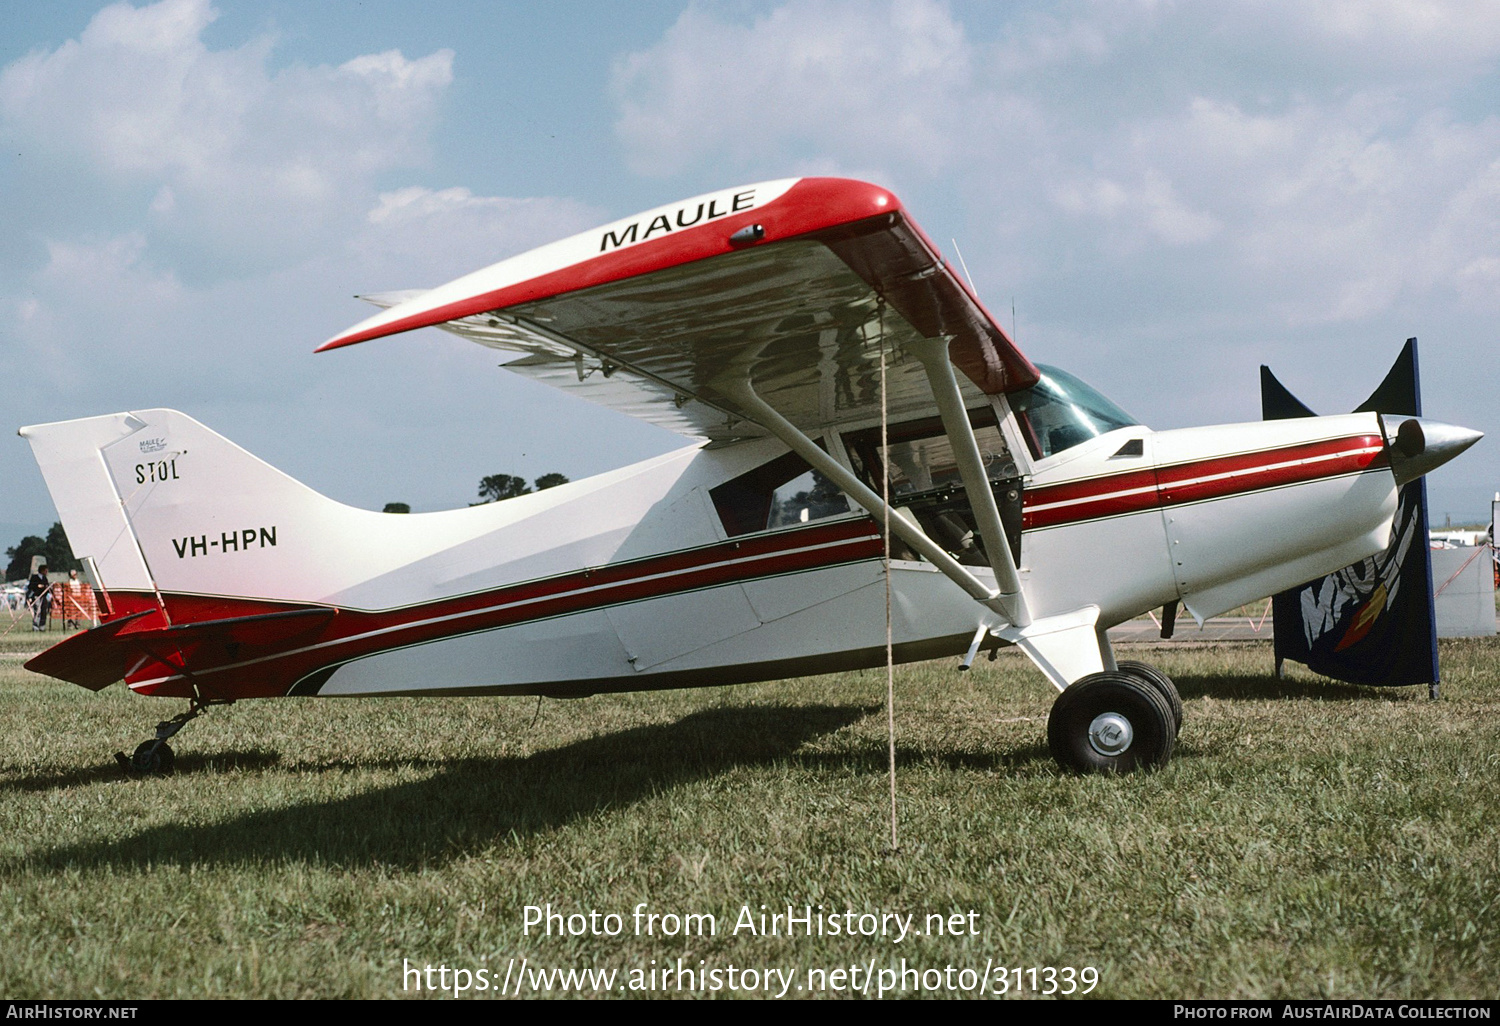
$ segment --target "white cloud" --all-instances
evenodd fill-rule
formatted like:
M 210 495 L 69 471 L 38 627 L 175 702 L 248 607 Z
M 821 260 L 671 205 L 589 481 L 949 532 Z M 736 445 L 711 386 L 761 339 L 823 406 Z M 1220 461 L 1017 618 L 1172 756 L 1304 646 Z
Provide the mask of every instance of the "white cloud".
M 1255 284 L 1269 306 L 1290 322 L 1353 320 L 1377 315 L 1417 293 L 1455 288 L 1459 270 L 1496 251 L 1500 213 L 1494 167 L 1500 155 L 1500 118 L 1464 123 L 1439 110 L 1413 119 L 1383 98 L 1360 95 L 1305 103 L 1277 113 L 1248 113 L 1233 103 L 1198 98 L 1177 116 L 1144 120 L 1131 130 L 1129 143 L 1093 155 L 1114 176 L 1132 175 L 1161 186 L 1156 195 L 1144 189 L 1143 207 L 1191 237 L 1195 219 L 1180 220 L 1169 199 L 1177 195 L 1223 230 L 1215 233 L 1224 273 Z M 1154 225 L 1163 242 L 1177 241 Z
M 0 71 L 0 132 L 18 146 L 88 170 L 113 186 L 142 184 L 155 190 L 151 213 L 189 238 L 228 241 L 254 249 L 305 245 L 308 233 L 343 216 L 357 216 L 369 199 L 373 174 L 422 160 L 436 105 L 452 78 L 452 51 L 443 50 L 412 60 L 395 51 L 357 57 L 340 65 L 271 67 L 273 40 L 261 36 L 234 48 L 210 49 L 201 36 L 217 15 L 206 0 L 163 0 L 138 8 L 120 2 L 99 12 L 75 41 L 22 58 Z
M 414 187 L 383 194 L 351 235 L 309 257 L 258 273 L 206 283 L 184 283 L 171 268 L 154 259 L 147 233 L 137 231 L 93 241 L 50 241 L 45 264 L 21 280 L 0 285 L 0 334 L 14 345 L 0 345 L 0 378 L 25 383 L 9 414 L 17 425 L 154 405 L 183 409 L 295 476 L 343 500 L 373 507 L 397 497 L 433 509 L 470 499 L 474 480 L 514 450 L 557 454 L 558 398 L 497 370 L 495 354 L 437 331 L 368 344 L 357 353 L 311 354 L 316 344 L 373 312 L 351 294 L 435 284 L 602 220 L 598 211 L 570 200 L 485 198 L 460 187 L 437 191 Z M 608 469 L 608 445 L 533 471 L 560 468 L 572 475 Z M 29 473 L 23 451 L 0 453 L 10 473 Z M 433 438 L 453 440 L 441 458 L 433 456 Z M 473 411 L 499 406 L 504 413 L 477 419 Z M 644 444 L 629 427 L 615 433 Z M 371 475 L 372 458 L 383 470 Z
M 840 162 L 916 168 L 928 174 L 949 164 L 961 145 L 965 106 L 960 99 L 971 78 L 971 51 L 962 27 L 943 6 L 930 0 L 892 0 L 878 5 L 818 2 L 779 8 L 747 25 L 723 19 L 714 8 L 690 6 L 655 46 L 620 58 L 614 69 L 613 86 L 620 112 L 615 129 L 633 169 L 648 175 L 671 175 L 725 155 L 764 171 L 799 164 L 798 150 L 840 154 Z
M 1457 283 L 1459 289 L 1472 304 L 1494 311 L 1500 311 L 1500 257 L 1486 256 L 1477 258 L 1458 270 Z
M 365 267 L 371 275 L 400 277 L 388 287 L 432 287 L 478 268 L 606 221 L 606 213 L 571 199 L 549 197 L 529 198 L 478 196 L 462 186 L 436 190 L 416 185 L 380 194 L 376 205 L 366 214 L 366 224 L 346 249 L 350 262 Z
M 466 188 L 392 187 L 391 178 L 424 161 L 428 136 L 451 80 L 453 55 L 445 50 L 414 59 L 392 50 L 316 65 L 276 64 L 272 38 L 209 45 L 203 32 L 215 15 L 205 0 L 167 0 L 150 6 L 115 5 L 97 13 L 77 39 L 20 59 L 0 71 L 0 136 L 23 152 L 34 203 L 0 201 L 12 239 L 0 292 L 0 377 L 28 383 L 9 412 L 15 424 L 159 405 L 185 409 L 298 476 L 347 500 L 379 506 L 396 487 L 409 502 L 462 504 L 478 475 L 462 459 L 487 463 L 523 440 L 539 453 L 557 448 L 532 386 L 496 371 L 494 354 L 449 336 L 427 333 L 348 354 L 311 355 L 317 343 L 371 312 L 352 293 L 432 285 L 606 219 L 606 213 L 569 199 L 485 196 Z M 484 446 L 483 453 L 434 459 L 426 435 L 409 430 L 408 409 L 432 434 Z M 473 410 L 485 402 L 512 402 L 518 420 L 475 425 Z M 31 474 L 21 452 L 0 453 L 6 475 Z M 388 461 L 378 481 L 368 472 L 371 445 Z M 594 458 L 585 456 L 562 469 L 575 475 Z
M 692 4 L 656 42 L 616 59 L 611 72 L 615 138 L 631 167 L 649 177 L 675 176 L 685 195 L 729 182 L 799 173 L 848 174 L 893 186 L 940 243 L 957 234 L 982 292 L 999 308 L 1016 296 L 1023 344 L 1041 357 L 1083 368 L 1160 426 L 1224 418 L 1237 400 L 1252 414 L 1254 365 L 1264 359 L 1324 368 L 1331 381 L 1366 363 L 1371 338 L 1492 338 L 1500 285 L 1499 5 L 1485 0 L 1264 0 L 1236 5 L 1090 0 L 986 8 L 928 0 L 809 0 L 772 8 Z M 326 418 L 388 419 L 389 382 L 361 377 L 404 373 L 399 355 L 421 348 L 423 379 L 402 382 L 424 411 L 445 409 L 444 388 L 481 402 L 473 368 L 494 363 L 446 337 L 404 340 L 300 363 L 310 346 L 368 313 L 349 293 L 429 285 L 615 215 L 566 199 L 496 197 L 492 166 L 434 181 L 420 170 L 454 73 L 453 54 L 334 53 L 315 65 L 279 62 L 273 37 L 209 43 L 213 9 L 203 0 L 103 9 L 78 37 L 0 69 L 0 137 L 25 156 L 24 173 L 55 169 L 35 203 L 6 206 L 13 261 L 0 278 L 0 330 L 22 346 L 0 349 L 0 371 L 94 390 L 66 411 L 77 416 L 129 402 L 174 403 L 173 388 L 302 408 L 317 399 Z M 1167 394 L 1162 367 L 1217 369 Z M 575 110 L 536 109 L 588 133 Z M 265 366 L 306 368 L 294 382 Z
M 24 357 L 60 389 L 126 393 L 160 375 L 164 367 L 208 390 L 243 388 L 258 380 L 257 347 L 229 342 L 279 334 L 309 349 L 329 333 L 307 314 L 320 305 L 331 317 L 357 320 L 365 311 L 338 303 L 350 291 L 434 284 L 605 218 L 572 200 L 478 197 L 466 189 L 376 191 L 377 176 L 421 157 L 438 102 L 452 78 L 450 51 L 410 60 L 395 50 L 358 56 L 337 65 L 272 67 L 270 38 L 214 50 L 202 38 L 216 14 L 205 0 L 164 0 L 140 8 L 121 3 L 98 12 L 77 39 L 23 58 L 0 71 L 0 132 L 27 151 L 51 154 L 76 172 L 61 178 L 49 208 L 32 211 L 25 230 L 45 248 L 45 263 L 10 275 L 2 288 Z M 66 224 L 80 168 L 84 190 L 145 186 L 144 199 L 134 211 L 113 205 L 108 219 L 75 236 Z
M 1265 0 L 1236 4 L 1088 0 L 998 8 L 822 1 L 781 4 L 750 22 L 721 7 L 692 7 L 655 44 L 628 55 L 615 67 L 616 133 L 636 170 L 711 184 L 806 169 L 862 169 L 897 192 L 940 243 L 958 233 L 980 291 L 998 307 L 1019 299 L 1021 342 L 1033 355 L 1082 368 L 1159 427 L 1255 416 L 1255 366 L 1263 361 L 1311 373 L 1330 390 L 1307 398 L 1331 410 L 1357 402 L 1384 370 L 1370 353 L 1412 334 L 1426 337 L 1424 374 L 1437 395 L 1455 349 L 1492 350 L 1500 290 L 1500 6 L 1489 0 Z M 1444 415 L 1494 432 L 1492 391 L 1461 373 L 1446 384 Z M 1162 371 L 1206 368 L 1183 387 L 1163 388 Z M 1375 380 L 1349 385 L 1366 368 Z
M 1400 69 L 1422 64 L 1444 69 L 1474 61 L 1491 61 L 1500 51 L 1500 9 L 1490 0 L 1284 0 L 1260 4 L 1255 14 L 1269 18 L 1273 25 L 1309 36 L 1321 44 L 1345 51 L 1355 50 L 1361 58 L 1379 56 Z
M 274 337 L 294 350 L 309 350 L 332 331 L 320 325 L 319 314 L 341 328 L 370 312 L 346 300 L 350 292 L 433 286 L 485 265 L 583 229 L 604 219 L 599 211 L 570 199 L 484 197 L 460 187 L 441 190 L 410 187 L 382 194 L 357 232 L 307 259 L 286 264 L 265 273 L 196 286 L 185 285 L 173 270 L 152 259 L 147 234 L 138 231 L 89 241 L 48 241 L 46 264 L 23 281 L 24 297 L 13 300 L 15 334 L 33 362 L 57 388 L 107 390 L 154 379 L 167 366 L 180 378 L 206 380 L 231 391 L 252 386 L 260 341 L 247 347 L 236 342 Z
M 185 290 L 172 272 L 155 266 L 146 258 L 147 240 L 142 233 L 134 232 L 118 236 L 81 242 L 52 241 L 47 244 L 48 262 L 26 282 L 28 295 L 17 303 L 12 333 L 22 351 L 14 355 L 30 366 L 29 376 L 42 379 L 51 390 L 71 390 L 114 378 L 131 365 L 169 355 L 173 343 L 153 330 L 172 318 L 184 300 Z
M 1065 183 L 1054 191 L 1055 202 L 1067 212 L 1106 222 L 1125 225 L 1128 234 L 1144 232 L 1148 238 L 1128 241 L 1125 248 L 1136 249 L 1145 244 L 1192 245 L 1212 239 L 1221 229 L 1220 223 L 1213 217 L 1185 206 L 1178 198 L 1170 181 L 1157 170 L 1148 168 L 1140 172 L 1136 182 L 1126 186 L 1106 176 Z

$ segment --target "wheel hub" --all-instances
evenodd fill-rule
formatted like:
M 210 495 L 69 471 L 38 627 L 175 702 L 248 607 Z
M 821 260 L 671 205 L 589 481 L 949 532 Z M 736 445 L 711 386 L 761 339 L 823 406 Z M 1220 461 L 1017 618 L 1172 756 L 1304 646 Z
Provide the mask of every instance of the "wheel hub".
M 1128 719 L 1116 712 L 1106 712 L 1094 717 L 1089 726 L 1088 735 L 1090 746 L 1099 754 L 1107 757 L 1116 756 L 1126 751 L 1133 741 L 1133 729 Z

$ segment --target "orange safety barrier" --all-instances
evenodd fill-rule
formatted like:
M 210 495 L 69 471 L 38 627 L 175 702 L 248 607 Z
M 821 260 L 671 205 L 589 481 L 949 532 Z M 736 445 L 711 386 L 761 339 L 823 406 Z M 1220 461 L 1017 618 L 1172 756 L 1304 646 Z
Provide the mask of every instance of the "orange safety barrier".
M 63 620 L 64 630 L 85 626 L 96 626 L 98 622 L 98 608 L 93 590 L 87 582 L 70 580 L 53 584 L 52 618 Z

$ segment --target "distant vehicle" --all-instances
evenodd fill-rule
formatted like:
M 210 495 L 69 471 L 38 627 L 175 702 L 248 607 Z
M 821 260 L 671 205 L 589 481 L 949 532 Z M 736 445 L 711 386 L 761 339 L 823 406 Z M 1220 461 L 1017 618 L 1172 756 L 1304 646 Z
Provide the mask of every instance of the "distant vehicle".
M 1440 549 L 1466 547 L 1472 547 L 1485 544 L 1489 541 L 1489 533 L 1486 529 L 1468 530 L 1441 529 L 1429 531 L 1430 547 Z
M 900 662 L 960 654 L 965 669 L 983 646 L 1019 645 L 1060 692 L 1048 722 L 1049 747 L 1062 766 L 1081 771 L 1127 771 L 1169 759 L 1182 719 L 1171 679 L 1147 664 L 1115 661 L 1105 629 L 1160 606 L 1169 623 L 1180 605 L 1198 620 L 1344 567 L 1387 547 L 1399 486 L 1449 460 L 1480 436 L 1463 428 L 1365 413 L 1154 432 L 1075 376 L 1024 357 L 889 191 L 859 181 L 812 178 L 766 182 L 696 197 L 542 247 L 431 290 L 373 298 L 387 309 L 319 347 L 328 350 L 433 324 L 512 355 L 506 368 L 685 434 L 688 447 L 626 468 L 495 504 L 399 517 L 345 507 L 310 490 L 179 412 L 152 409 L 24 428 L 75 550 L 90 563 L 105 621 L 31 659 L 29 669 L 98 690 L 121 678 L 137 693 L 188 698 L 191 706 L 121 761 L 140 773 L 170 767 L 169 736 L 208 706 L 250 697 L 478 693 L 557 696 L 734 683 L 881 665 L 887 657 L 886 580 L 891 588 L 893 657 Z

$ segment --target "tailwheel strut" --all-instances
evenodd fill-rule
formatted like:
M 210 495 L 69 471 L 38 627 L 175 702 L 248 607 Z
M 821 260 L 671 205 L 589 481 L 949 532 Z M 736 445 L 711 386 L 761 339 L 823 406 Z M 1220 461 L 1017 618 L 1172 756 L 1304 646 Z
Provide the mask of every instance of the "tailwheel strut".
M 144 741 L 136 748 L 131 756 L 126 756 L 123 751 L 114 753 L 116 760 L 130 776 L 157 776 L 170 775 L 174 770 L 175 756 L 167 741 L 191 721 L 212 706 L 232 704 L 233 699 L 203 699 L 194 697 L 188 710 L 169 719 L 158 723 L 154 738 Z

